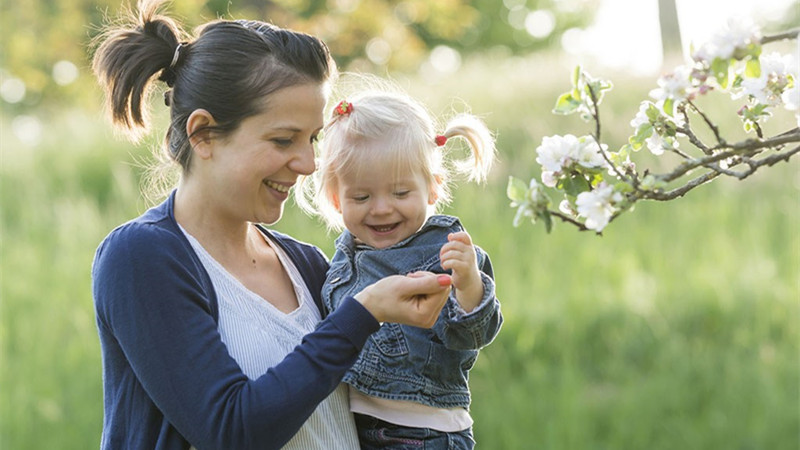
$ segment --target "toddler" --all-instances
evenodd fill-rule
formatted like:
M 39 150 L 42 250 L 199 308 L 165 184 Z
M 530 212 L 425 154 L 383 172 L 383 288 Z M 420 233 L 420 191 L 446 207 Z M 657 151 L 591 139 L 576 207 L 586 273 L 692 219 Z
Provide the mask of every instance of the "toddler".
M 494 159 L 494 140 L 482 120 L 466 113 L 453 118 L 437 136 L 433 119 L 420 104 L 402 93 L 366 92 L 338 103 L 324 132 L 316 177 L 304 183 L 305 194 L 297 197 L 302 206 L 321 215 L 333 229 L 345 229 L 335 242 L 336 248 L 321 295 L 328 308 L 335 310 L 343 299 L 386 276 L 424 271 L 451 274 L 454 289 L 432 330 L 387 322 L 369 339 L 356 363 L 343 379 L 350 387 L 351 409 L 355 416 L 362 448 L 406 448 L 417 445 L 426 448 L 474 448 L 467 373 L 475 363 L 479 350 L 494 339 L 503 321 L 495 291 L 492 266 L 487 254 L 475 245 L 456 217 L 435 214 L 436 207 L 449 201 L 448 181 L 453 170 L 467 174 L 470 180 L 484 181 Z M 452 161 L 444 154 L 453 138 L 463 138 L 472 152 L 470 159 Z

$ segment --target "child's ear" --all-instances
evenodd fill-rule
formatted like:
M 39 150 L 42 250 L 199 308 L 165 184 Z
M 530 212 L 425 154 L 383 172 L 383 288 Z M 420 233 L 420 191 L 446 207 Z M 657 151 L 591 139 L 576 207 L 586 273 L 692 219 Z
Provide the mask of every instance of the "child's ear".
M 203 109 L 197 109 L 192 112 L 187 120 L 186 130 L 192 150 L 201 158 L 206 159 L 210 158 L 212 153 L 211 146 L 210 132 L 209 127 L 215 126 L 216 122 L 209 112 Z
M 431 182 L 429 188 L 428 205 L 434 205 L 438 201 L 439 197 L 438 192 L 443 180 L 441 175 L 436 174 L 438 175 L 434 175 L 432 184 Z
M 336 210 L 341 214 L 342 212 L 340 204 L 340 202 L 338 194 L 334 193 L 331 196 L 331 202 Z

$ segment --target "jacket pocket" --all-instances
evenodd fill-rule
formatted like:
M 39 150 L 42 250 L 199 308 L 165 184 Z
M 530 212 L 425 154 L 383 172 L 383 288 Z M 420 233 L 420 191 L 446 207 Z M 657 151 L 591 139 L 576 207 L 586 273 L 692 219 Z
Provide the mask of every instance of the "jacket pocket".
M 433 342 L 431 342 L 429 347 L 428 358 L 423 370 L 423 374 L 430 379 L 437 380 L 441 387 L 466 391 L 469 370 L 474 366 L 478 354 L 478 350 L 457 350 L 449 349 L 444 345 Z
M 408 345 L 400 324 L 394 323 L 384 323 L 378 332 L 374 333 L 371 338 L 380 352 L 387 356 L 400 356 L 408 354 Z

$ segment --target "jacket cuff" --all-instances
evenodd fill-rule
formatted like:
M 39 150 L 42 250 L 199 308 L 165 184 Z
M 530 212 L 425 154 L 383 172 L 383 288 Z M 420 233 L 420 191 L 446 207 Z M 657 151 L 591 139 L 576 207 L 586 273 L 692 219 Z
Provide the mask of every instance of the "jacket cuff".
M 495 284 L 493 279 L 483 272 L 479 272 L 483 284 L 484 292 L 480 303 L 472 311 L 467 312 L 461 307 L 456 298 L 454 289 L 446 305 L 448 318 L 451 323 L 463 323 L 475 321 L 480 322 L 484 316 L 490 315 L 494 313 Z
M 354 346 L 360 350 L 364 345 L 369 336 L 380 328 L 380 324 L 364 306 L 352 297 L 346 297 L 342 303 L 327 318 Z

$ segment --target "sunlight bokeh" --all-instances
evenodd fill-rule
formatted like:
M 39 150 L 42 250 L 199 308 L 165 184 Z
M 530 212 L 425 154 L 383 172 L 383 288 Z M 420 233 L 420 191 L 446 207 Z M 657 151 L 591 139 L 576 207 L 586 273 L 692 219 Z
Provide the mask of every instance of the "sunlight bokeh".
M 591 59 L 597 65 L 628 71 L 635 75 L 655 75 L 661 71 L 663 65 L 657 1 L 603 0 L 600 4 L 593 24 L 583 30 L 573 29 L 564 34 L 562 44 L 566 52 L 581 60 Z M 677 12 L 681 30 L 684 55 L 688 55 L 688 50 L 692 42 L 696 46 L 706 41 L 732 17 L 742 16 L 751 18 L 755 23 L 763 23 L 777 20 L 795 0 L 766 0 L 755 2 L 751 0 L 676 0 Z

